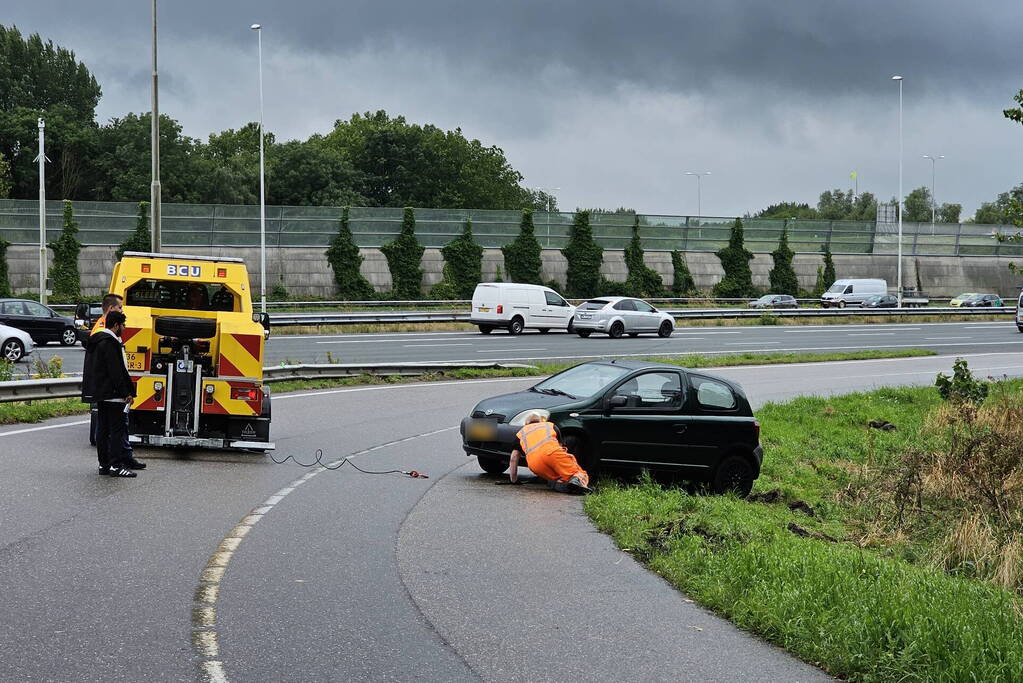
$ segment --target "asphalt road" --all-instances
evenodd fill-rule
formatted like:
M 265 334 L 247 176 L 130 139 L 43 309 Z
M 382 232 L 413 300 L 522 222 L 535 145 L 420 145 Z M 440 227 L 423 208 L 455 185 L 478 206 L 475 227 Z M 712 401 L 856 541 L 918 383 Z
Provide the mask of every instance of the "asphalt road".
M 353 453 L 363 469 L 421 469 L 430 479 L 299 468 L 294 462 L 278 466 L 265 456 L 139 451 L 151 464 L 136 481 L 99 478 L 81 417 L 0 429 L 0 632 L 0 681 L 472 680 L 612 680 L 825 681 L 823 674 L 699 608 L 641 567 L 588 524 L 578 499 L 531 487 L 495 487 L 460 450 L 456 424 L 480 398 L 526 387 L 528 379 L 495 380 L 352 388 L 283 395 L 275 398 L 273 434 L 279 453 L 308 461 L 319 448 L 328 462 Z M 743 384 L 755 405 L 803 393 L 838 393 L 892 384 L 930 384 L 936 371 L 950 371 L 951 357 L 718 370 Z M 1017 353 L 968 356 L 972 369 L 983 375 L 1023 375 L 1023 359 Z
M 498 330 L 488 336 L 475 332 L 364 334 L 301 336 L 271 336 L 267 346 L 267 365 L 295 362 L 375 363 L 424 361 L 466 361 L 523 362 L 541 360 L 568 360 L 597 357 L 621 357 L 695 353 L 710 354 L 774 351 L 815 352 L 873 349 L 926 348 L 945 354 L 1023 350 L 1023 336 L 1011 321 L 999 322 L 977 322 L 796 326 L 763 326 L 680 328 L 667 340 L 651 335 L 614 340 L 602 335 L 583 339 L 573 334 L 528 332 L 514 337 Z M 41 356 L 62 355 L 68 372 L 80 372 L 82 360 L 81 346 L 67 348 L 50 345 L 40 349 Z

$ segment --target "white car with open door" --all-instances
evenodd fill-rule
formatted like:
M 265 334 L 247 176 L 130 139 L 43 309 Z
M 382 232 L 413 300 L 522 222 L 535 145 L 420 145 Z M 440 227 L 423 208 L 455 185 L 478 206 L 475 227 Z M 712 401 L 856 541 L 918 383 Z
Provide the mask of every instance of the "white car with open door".
M 482 333 L 488 334 L 496 328 L 505 328 L 511 334 L 518 334 L 528 328 L 538 329 L 542 334 L 554 329 L 571 330 L 575 308 L 554 290 L 546 286 L 516 283 L 480 283 L 473 293 L 470 322 L 478 326 Z
M 659 311 L 646 301 L 628 297 L 599 297 L 584 302 L 577 307 L 574 325 L 574 331 L 581 337 L 587 337 L 594 332 L 605 333 L 614 338 L 619 338 L 625 334 L 634 337 L 642 333 L 655 333 L 662 337 L 670 337 L 674 329 L 674 318 L 667 313 Z

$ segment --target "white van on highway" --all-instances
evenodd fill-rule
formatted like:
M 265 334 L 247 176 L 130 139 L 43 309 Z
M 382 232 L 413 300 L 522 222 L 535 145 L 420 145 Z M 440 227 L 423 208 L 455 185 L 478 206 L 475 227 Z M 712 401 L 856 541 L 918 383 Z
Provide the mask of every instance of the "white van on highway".
M 534 328 L 545 334 L 552 329 L 571 329 L 575 308 L 558 293 L 547 286 L 516 283 L 479 283 L 474 291 L 469 322 L 478 326 L 481 333 L 488 334 L 495 328 L 506 328 L 510 334 L 518 334 L 527 328 Z
M 832 285 L 821 297 L 822 308 L 837 307 L 842 308 L 849 305 L 861 305 L 868 297 L 887 294 L 887 282 L 882 279 L 838 279 Z

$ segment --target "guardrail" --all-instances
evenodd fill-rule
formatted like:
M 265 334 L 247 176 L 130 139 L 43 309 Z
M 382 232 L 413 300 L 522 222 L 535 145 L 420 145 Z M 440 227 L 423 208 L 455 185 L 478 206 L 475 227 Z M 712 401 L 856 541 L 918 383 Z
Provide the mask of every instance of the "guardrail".
M 963 308 L 931 307 L 893 309 L 889 308 L 876 309 L 871 308 L 849 307 L 845 308 L 779 309 L 751 309 L 747 308 L 715 309 L 667 309 L 663 311 L 679 319 L 719 318 L 724 319 L 758 318 L 767 314 L 779 317 L 822 317 L 943 315 L 957 317 L 976 315 L 1014 314 L 1017 307 L 1003 307 L 991 308 L 983 307 Z M 275 314 L 271 316 L 271 326 L 311 326 L 336 325 L 459 322 L 469 322 L 470 314 L 462 311 L 392 311 L 390 312 L 324 313 Z
M 511 369 L 536 367 L 528 364 L 506 363 L 439 363 L 344 364 L 302 364 L 286 366 L 271 366 L 264 369 L 264 383 L 269 384 L 292 380 L 335 379 L 365 376 L 421 376 L 428 373 L 467 369 Z M 0 402 L 27 401 L 79 397 L 81 393 L 81 376 L 53 379 L 41 379 L 0 382 Z

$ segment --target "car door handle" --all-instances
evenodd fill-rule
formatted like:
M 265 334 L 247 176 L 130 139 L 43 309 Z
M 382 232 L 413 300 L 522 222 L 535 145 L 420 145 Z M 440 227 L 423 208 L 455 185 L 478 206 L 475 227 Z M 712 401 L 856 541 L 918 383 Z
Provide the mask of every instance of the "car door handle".
M 676 433 L 681 434 L 685 433 L 689 425 L 685 424 L 675 424 L 677 425 L 673 425 L 675 429 Z

